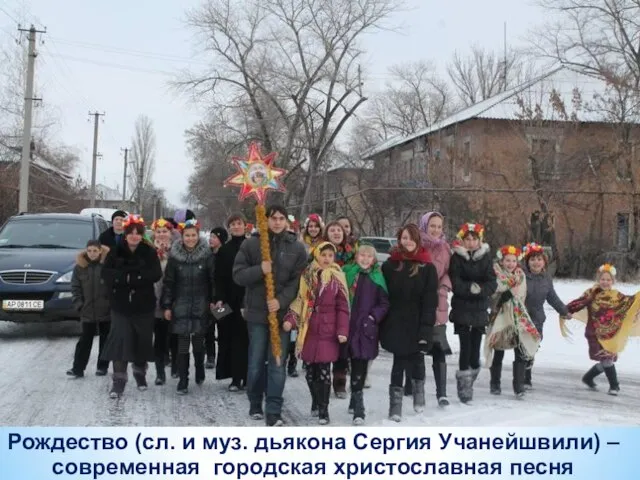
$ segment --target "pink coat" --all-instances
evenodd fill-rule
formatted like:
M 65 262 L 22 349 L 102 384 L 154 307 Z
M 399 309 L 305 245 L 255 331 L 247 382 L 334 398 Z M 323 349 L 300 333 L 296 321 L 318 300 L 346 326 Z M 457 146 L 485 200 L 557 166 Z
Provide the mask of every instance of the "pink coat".
M 338 339 L 339 335 L 348 337 L 349 331 L 349 303 L 336 281 L 331 281 L 328 286 L 321 291 L 316 301 L 314 310 L 311 315 L 301 355 L 301 359 L 307 364 L 316 363 L 330 363 L 339 360 L 340 346 Z
M 436 325 L 443 325 L 447 323 L 449 306 L 448 299 L 448 295 L 452 288 L 451 281 L 448 274 L 451 255 L 450 247 L 447 243 L 443 243 L 431 247 L 427 247 L 433 263 L 436 269 L 439 280 L 439 285 L 438 290 L 439 300 L 436 315 Z

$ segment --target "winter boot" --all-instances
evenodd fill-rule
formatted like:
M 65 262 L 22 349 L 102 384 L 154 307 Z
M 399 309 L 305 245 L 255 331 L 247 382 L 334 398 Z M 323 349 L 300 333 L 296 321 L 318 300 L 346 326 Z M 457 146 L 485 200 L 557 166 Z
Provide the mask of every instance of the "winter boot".
M 476 368 L 471 370 L 472 374 L 472 385 L 474 384 L 478 377 L 481 369 L 480 368 Z
M 412 379 L 413 405 L 414 411 L 417 413 L 423 413 L 426 401 L 425 400 L 425 381 L 423 380 Z
M 389 398 L 390 402 L 389 413 L 389 419 L 395 422 L 400 422 L 402 417 L 402 410 L 403 394 L 404 392 L 402 387 L 390 385 L 389 388 Z
M 526 363 L 521 361 L 513 361 L 513 388 L 516 398 L 520 399 L 524 398 L 525 392 L 524 382 L 526 366 Z
M 333 372 L 333 387 L 336 397 L 343 399 L 347 398 L 346 385 L 347 379 L 347 375 L 346 371 L 340 370 Z
M 360 425 L 364 424 L 365 414 L 364 400 L 363 395 L 363 390 L 357 391 L 351 391 L 351 402 L 353 406 L 353 425 Z
M 316 393 L 318 405 L 319 419 L 319 425 L 327 425 L 330 421 L 328 408 L 331 391 L 331 385 L 323 382 L 315 382 L 314 386 Z
M 261 402 L 259 403 L 253 403 L 250 405 L 250 409 L 249 414 L 250 418 L 254 420 L 261 420 L 264 418 L 263 407 L 262 409 L 262 404 Z
M 202 385 L 205 379 L 205 375 L 204 352 L 193 352 L 194 359 L 195 375 L 195 380 L 197 385 Z
M 265 421 L 266 422 L 266 426 L 271 427 L 277 427 L 284 426 L 284 422 L 280 414 L 271 414 L 267 413 Z
M 147 363 L 143 366 L 139 366 L 133 365 L 132 368 L 133 375 L 136 382 L 137 388 L 141 391 L 145 391 L 148 387 L 146 379 Z
M 77 371 L 72 368 L 72 369 L 67 370 L 66 375 L 73 378 L 83 378 L 84 376 L 84 372 L 78 371 Z
M 166 383 L 165 364 L 164 360 L 162 361 L 157 361 L 155 362 L 156 374 L 155 385 L 163 385 Z
M 112 387 L 109 394 L 111 398 L 116 399 L 121 397 L 124 392 L 128 377 L 126 372 L 113 372 L 113 382 Z
M 473 370 L 465 370 L 463 371 L 457 371 L 456 373 L 457 391 L 459 399 L 462 403 L 467 403 L 473 400 Z
M 176 353 L 176 354 L 171 357 L 171 377 L 173 378 L 177 378 L 179 377 L 178 368 L 178 358 L 180 355 Z
M 613 396 L 617 396 L 620 390 L 615 365 L 604 368 L 604 372 L 609 382 L 609 389 L 608 394 Z
M 288 376 L 294 378 L 298 377 L 297 366 L 297 359 L 295 355 L 295 342 L 290 342 L 289 348 L 289 352 L 287 366 L 287 372 Z
M 208 369 L 214 369 L 215 367 L 215 357 L 213 356 L 207 356 L 207 359 L 205 364 L 205 368 Z
M 533 360 L 531 360 L 526 363 L 524 379 L 524 386 L 525 390 L 530 390 L 533 388 L 532 385 L 532 374 Z
M 493 395 L 501 395 L 501 383 L 502 363 L 493 362 L 490 368 L 490 393 Z
M 178 354 L 177 357 L 179 380 L 177 387 L 177 393 L 180 395 L 184 395 L 188 393 L 189 375 L 189 353 L 184 354 Z
M 603 373 L 603 367 L 600 363 L 596 363 L 582 378 L 582 382 L 586 385 L 592 390 L 597 390 L 597 386 L 594 380 L 597 376 Z
M 447 370 L 447 365 L 444 361 L 440 363 L 434 363 L 432 366 L 436 388 L 436 395 L 439 407 L 449 406 L 449 402 L 447 398 L 446 388 Z
M 312 417 L 318 417 L 319 413 L 318 400 L 318 394 L 315 385 L 311 380 L 307 379 L 307 384 L 310 392 L 311 398 L 311 408 L 310 413 Z

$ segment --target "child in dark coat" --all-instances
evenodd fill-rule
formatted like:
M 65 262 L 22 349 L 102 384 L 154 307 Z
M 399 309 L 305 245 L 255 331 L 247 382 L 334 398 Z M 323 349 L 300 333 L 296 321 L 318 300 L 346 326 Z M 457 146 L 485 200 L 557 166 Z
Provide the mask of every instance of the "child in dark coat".
M 386 319 L 381 323 L 380 338 L 382 347 L 394 355 L 389 388 L 390 407 L 389 418 L 399 423 L 402 415 L 403 386 L 404 374 L 408 368 L 412 372 L 413 409 L 419 413 L 423 411 L 425 403 L 425 369 L 424 354 L 429 353 L 432 342 L 438 302 L 438 278 L 435 266 L 431 263 L 428 252 L 422 247 L 419 230 L 416 225 L 411 224 L 402 228 L 398 235 L 398 246 L 392 250 L 390 258 L 383 264 L 382 269 L 389 292 L 390 307 Z
M 321 426 L 329 423 L 328 407 L 331 388 L 330 365 L 338 359 L 340 352 L 340 344 L 346 343 L 349 332 L 349 295 L 344 274 L 335 261 L 336 247 L 328 242 L 323 242 L 313 250 L 314 260 L 306 268 L 300 280 L 300 286 L 297 297 L 291 305 L 283 322 L 283 329 L 287 332 L 297 327 L 296 352 L 307 365 L 306 378 L 312 397 L 312 416 L 318 415 Z
M 351 366 L 351 398 L 349 410 L 353 415 L 353 425 L 360 425 L 364 423 L 365 413 L 363 394 L 364 383 L 368 373 L 368 363 L 378 356 L 378 326 L 385 317 L 389 308 L 388 291 L 384 277 L 376 259 L 376 251 L 373 246 L 365 244 L 359 246 L 356 255 L 356 263 L 343 266 L 349 291 L 351 306 L 348 349 Z
M 103 376 L 107 374 L 109 361 L 99 359 L 110 330 L 110 312 L 109 293 L 101 277 L 103 263 L 109 251 L 108 247 L 102 246 L 98 240 L 89 240 L 86 249 L 78 254 L 71 281 L 72 298 L 73 304 L 80 313 L 82 332 L 75 349 L 73 367 L 65 373 L 69 376 L 77 378 L 83 377 L 88 363 L 95 335 L 99 334 L 99 353 L 96 371 L 96 376 Z
M 497 289 L 496 275 L 494 271 L 489 244 L 483 243 L 484 227 L 479 224 L 468 223 L 463 225 L 457 235 L 458 241 L 454 243 L 452 256 L 449 269 L 453 295 L 451 303 L 450 320 L 455 326 L 454 332 L 459 336 L 460 349 L 459 358 L 459 370 L 456 374 L 458 396 L 461 402 L 466 403 L 473 399 L 473 385 L 480 371 L 480 353 L 483 335 L 488 323 L 488 309 L 490 305 L 490 299 Z

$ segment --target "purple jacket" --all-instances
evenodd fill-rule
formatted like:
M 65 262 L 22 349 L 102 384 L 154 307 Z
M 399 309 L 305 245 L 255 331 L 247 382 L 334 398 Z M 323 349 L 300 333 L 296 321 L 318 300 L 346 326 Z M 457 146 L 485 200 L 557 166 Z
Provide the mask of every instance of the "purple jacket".
M 328 286 L 321 291 L 316 301 L 313 313 L 311 315 L 301 354 L 302 360 L 308 364 L 315 363 L 329 363 L 337 361 L 339 357 L 340 347 L 338 335 L 349 337 L 349 307 L 348 300 L 341 291 L 336 281 L 332 281 Z
M 389 308 L 388 294 L 381 288 L 376 285 L 365 275 L 360 275 L 358 281 L 352 307 L 349 328 L 349 354 L 351 358 L 371 360 L 378 356 L 378 326 L 385 317 Z

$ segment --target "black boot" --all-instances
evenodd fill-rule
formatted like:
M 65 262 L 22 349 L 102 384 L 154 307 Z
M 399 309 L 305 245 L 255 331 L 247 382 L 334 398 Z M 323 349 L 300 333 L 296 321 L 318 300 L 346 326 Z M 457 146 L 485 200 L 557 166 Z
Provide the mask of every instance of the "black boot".
M 323 382 L 315 382 L 315 385 L 318 405 L 319 419 L 319 424 L 324 425 L 328 424 L 330 420 L 328 408 L 329 408 L 329 402 L 331 391 L 331 385 Z
M 346 387 L 347 377 L 347 372 L 343 370 L 333 371 L 333 386 L 336 397 L 343 399 L 347 397 Z
M 184 354 L 177 354 L 177 361 L 179 380 L 177 387 L 177 394 L 183 395 L 188 393 L 189 375 L 189 353 Z
M 148 387 L 146 379 L 147 363 L 143 366 L 139 366 L 133 365 L 132 368 L 133 375 L 137 385 L 138 390 L 145 391 Z
M 364 405 L 363 392 L 362 390 L 356 391 L 352 390 L 351 395 L 351 402 L 353 406 L 353 425 L 360 425 L 364 424 L 365 414 L 365 409 Z
M 112 387 L 110 391 L 110 397 L 114 399 L 120 398 L 124 392 L 127 381 L 127 372 L 113 372 L 113 380 Z
M 155 385 L 163 385 L 166 383 L 165 364 L 164 359 L 161 361 L 157 361 L 155 362 L 156 374 Z
M 513 389 L 516 397 L 520 399 L 524 397 L 525 391 L 524 383 L 526 364 L 522 361 L 513 361 Z
M 314 383 L 307 377 L 307 384 L 310 392 L 311 398 L 311 408 L 310 413 L 312 417 L 318 417 L 319 413 L 318 400 L 318 393 Z
M 474 374 L 472 370 L 465 370 L 463 371 L 457 371 L 456 373 L 457 391 L 460 402 L 467 404 L 473 400 L 473 381 Z
M 501 395 L 501 381 L 502 363 L 493 362 L 490 368 L 490 393 L 494 395 Z
M 447 398 L 446 388 L 447 370 L 447 365 L 444 361 L 439 363 L 433 363 L 432 367 L 436 386 L 436 395 L 439 407 L 449 406 L 449 402 Z
M 202 385 L 205 379 L 205 371 L 204 356 L 205 358 L 204 352 L 193 352 L 194 359 L 195 375 L 195 380 L 197 385 Z
M 297 366 L 297 359 L 295 355 L 295 342 L 290 342 L 289 347 L 289 352 L 287 366 L 287 372 L 289 376 L 293 378 L 298 377 Z
M 390 403 L 389 412 L 389 419 L 396 422 L 400 422 L 402 417 L 403 388 L 401 387 L 390 385 L 389 388 L 389 399 Z
M 524 379 L 524 386 L 525 390 L 530 390 L 533 388 L 532 385 L 532 374 L 533 360 L 531 360 L 526 363 Z
M 620 390 L 615 365 L 604 368 L 604 372 L 609 382 L 609 389 L 608 394 L 613 396 L 617 396 Z
M 601 364 L 597 362 L 582 378 L 582 382 L 586 385 L 592 390 L 597 390 L 597 386 L 594 380 L 597 376 L 603 373 L 603 368 Z

